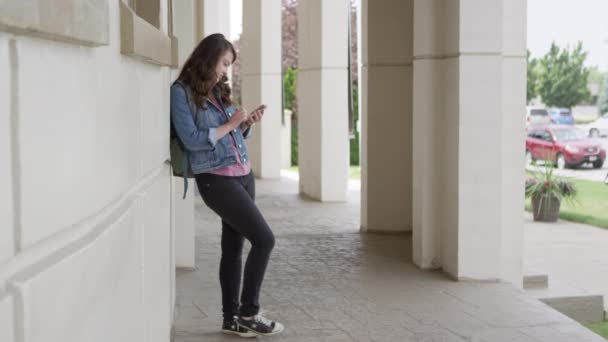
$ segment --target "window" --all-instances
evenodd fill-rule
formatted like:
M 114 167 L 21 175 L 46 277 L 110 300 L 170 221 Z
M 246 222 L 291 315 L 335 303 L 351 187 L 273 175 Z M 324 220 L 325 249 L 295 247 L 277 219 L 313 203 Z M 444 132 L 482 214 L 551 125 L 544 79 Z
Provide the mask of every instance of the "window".
M 587 133 L 580 129 L 568 129 L 566 130 L 557 130 L 555 131 L 556 139 L 559 141 L 572 141 L 583 140 L 587 138 Z
M 552 142 L 553 140 L 552 136 L 551 135 L 548 131 L 543 131 L 541 134 L 541 139 L 545 141 Z
M 157 28 L 160 28 L 160 0 L 123 0 L 138 16 Z
M 532 109 L 530 113 L 530 115 L 535 116 L 548 116 L 548 113 L 546 109 Z
M 134 57 L 146 62 L 163 66 L 172 66 L 176 65 L 177 57 L 177 38 L 168 36 L 161 28 L 161 23 L 160 16 L 161 12 L 168 9 L 161 10 L 161 0 L 129 0 L 120 2 L 121 32 L 121 53 Z M 163 26 L 166 25 L 162 20 Z
M 135 8 L 135 0 L 123 0 L 128 6 L 134 10 L 135 10 L 136 6 Z

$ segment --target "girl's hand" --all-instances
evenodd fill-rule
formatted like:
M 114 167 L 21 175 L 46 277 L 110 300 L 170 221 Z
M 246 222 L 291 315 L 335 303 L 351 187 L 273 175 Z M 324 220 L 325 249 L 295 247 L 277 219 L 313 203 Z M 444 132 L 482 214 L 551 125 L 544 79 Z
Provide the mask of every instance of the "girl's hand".
M 266 109 L 266 105 L 261 105 L 254 111 L 250 114 L 246 122 L 248 126 L 249 127 L 258 122 L 261 120 L 264 114 L 264 110 Z
M 248 120 L 248 116 L 244 110 L 240 109 L 238 109 L 232 116 L 229 121 L 229 125 L 233 129 L 240 126 L 240 125 Z

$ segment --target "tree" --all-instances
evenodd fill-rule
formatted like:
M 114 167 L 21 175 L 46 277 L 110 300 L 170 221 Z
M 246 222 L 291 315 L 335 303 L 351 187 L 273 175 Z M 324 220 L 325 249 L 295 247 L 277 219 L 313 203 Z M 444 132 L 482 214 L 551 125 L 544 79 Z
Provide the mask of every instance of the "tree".
M 288 68 L 297 69 L 298 63 L 298 55 L 297 8 L 297 0 L 282 0 L 282 69 L 284 73 Z
M 588 100 L 588 105 L 595 105 L 599 103 L 599 96 L 601 92 L 604 80 L 604 75 L 597 66 L 589 67 L 588 87 L 590 91 L 590 96 Z
M 534 58 L 531 58 L 531 53 L 529 49 L 527 52 L 527 103 L 529 103 L 538 95 L 537 89 L 538 73 L 537 69 L 538 65 L 538 59 Z
M 590 94 L 587 86 L 588 82 L 589 70 L 583 66 L 588 53 L 583 51 L 582 43 L 580 41 L 575 48 L 571 51 L 567 48 L 562 50 L 553 42 L 549 52 L 538 61 L 538 82 L 537 90 L 543 101 L 547 106 L 556 107 L 570 108 L 589 98 Z
M 233 100 L 238 106 L 242 105 L 241 88 L 241 66 L 240 47 L 241 43 L 240 40 L 240 36 L 235 40 L 233 41 L 233 45 L 236 51 L 238 57 L 232 66 L 232 94 Z
M 284 74 L 283 82 L 284 102 L 284 107 L 292 111 L 295 111 L 296 105 L 296 91 L 297 73 L 297 69 L 288 67 Z
M 603 81 L 603 85 L 600 91 L 600 93 L 598 99 L 598 104 L 599 110 L 602 115 L 608 113 L 608 74 L 606 74 Z

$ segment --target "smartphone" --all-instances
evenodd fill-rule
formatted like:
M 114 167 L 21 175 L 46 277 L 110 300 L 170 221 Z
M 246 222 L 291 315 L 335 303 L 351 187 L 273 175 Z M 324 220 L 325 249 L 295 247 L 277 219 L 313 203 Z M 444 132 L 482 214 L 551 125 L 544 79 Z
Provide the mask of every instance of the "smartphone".
M 258 110 L 261 110 L 263 112 L 266 108 L 267 106 L 263 104 L 262 104 L 251 112 L 250 115 L 250 117 L 252 113 Z
M 254 110 L 254 112 L 258 110 L 260 110 L 264 111 L 266 109 L 266 105 L 264 104 L 261 105 Z

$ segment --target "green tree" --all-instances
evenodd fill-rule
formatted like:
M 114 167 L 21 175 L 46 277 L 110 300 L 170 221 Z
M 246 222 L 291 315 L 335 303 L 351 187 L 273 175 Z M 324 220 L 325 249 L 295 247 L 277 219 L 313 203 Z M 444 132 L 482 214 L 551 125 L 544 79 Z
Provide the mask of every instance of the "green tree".
M 584 65 L 587 54 L 583 49 L 581 41 L 571 52 L 569 49 L 561 49 L 553 42 L 550 51 L 538 61 L 538 92 L 545 104 L 551 107 L 557 107 L 570 108 L 589 98 L 590 94 L 587 85 L 588 83 L 589 71 Z
M 360 132 L 357 131 L 355 126 L 353 135 L 350 140 L 350 166 L 356 166 L 360 165 L 359 154 L 359 148 Z M 352 88 L 353 110 L 353 115 L 355 124 L 359 120 L 358 97 L 358 83 L 354 83 Z
M 538 94 L 537 89 L 538 73 L 537 69 L 538 65 L 538 59 L 534 58 L 531 58 L 531 53 L 529 49 L 527 52 L 527 103 L 530 103 Z
M 603 81 L 603 84 L 600 91 L 598 98 L 598 103 L 599 110 L 602 115 L 608 113 L 608 74 L 606 74 Z
M 297 82 L 297 69 L 292 67 L 287 67 L 284 73 L 283 78 L 284 106 L 284 108 L 292 111 L 291 124 L 292 131 L 291 138 L 291 166 L 298 166 L 298 131 L 297 108 L 296 92 L 297 90 L 296 86 Z
M 591 94 L 588 100 L 588 105 L 594 105 L 599 103 L 599 97 L 602 91 L 603 84 L 605 75 L 601 72 L 597 66 L 589 68 L 588 86 L 590 90 Z M 596 94 L 595 89 L 598 89 Z
M 284 107 L 295 112 L 296 106 L 296 91 L 297 73 L 297 69 L 290 67 L 285 70 L 283 82 L 284 100 Z

